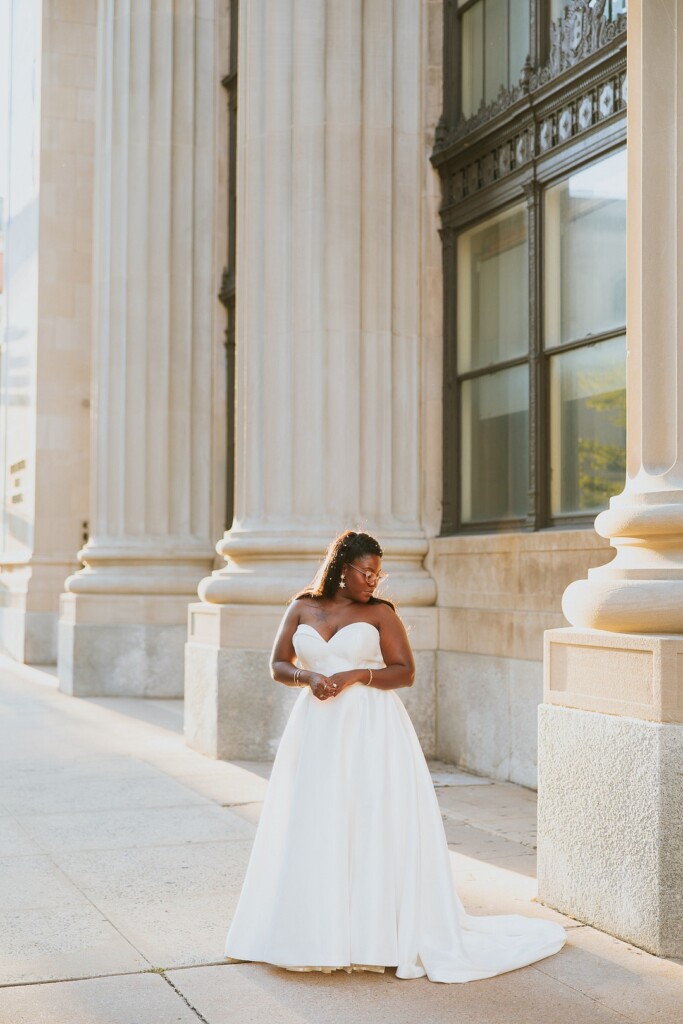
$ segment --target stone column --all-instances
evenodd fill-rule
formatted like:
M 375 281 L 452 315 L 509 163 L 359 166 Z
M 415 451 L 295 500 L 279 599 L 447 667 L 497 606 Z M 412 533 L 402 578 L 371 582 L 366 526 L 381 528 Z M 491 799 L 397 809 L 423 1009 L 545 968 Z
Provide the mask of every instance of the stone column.
M 90 538 L 79 555 L 85 567 L 67 580 L 60 610 L 59 673 L 61 689 L 74 694 L 108 693 L 164 696 L 182 694 L 182 652 L 187 606 L 214 559 L 211 467 L 216 274 L 214 265 L 215 127 L 219 80 L 216 5 L 192 0 L 103 0 L 99 3 L 94 268 L 94 346 Z
M 328 0 L 284 0 L 274 5 L 255 0 L 240 11 L 237 215 L 237 355 L 236 506 L 233 526 L 217 546 L 227 563 L 198 587 L 202 603 L 191 607 L 186 662 L 186 734 L 189 744 L 218 756 L 271 757 L 295 691 L 273 685 L 266 662 L 275 631 L 290 596 L 311 579 L 329 541 L 342 528 L 361 528 L 376 534 L 386 549 L 385 566 L 391 575 L 390 594 L 402 604 L 417 647 L 435 648 L 434 583 L 422 564 L 428 547 L 421 521 L 420 421 L 421 417 L 420 333 L 422 204 L 429 163 L 421 109 L 422 4 L 409 0 L 336 3 Z M 410 694 L 427 747 L 433 744 L 433 665 L 425 649 L 420 680 Z
M 596 520 L 596 529 L 617 549 L 614 561 L 589 571 L 589 579 L 573 583 L 564 594 L 563 609 L 573 628 L 546 633 L 545 690 L 539 725 L 539 894 L 545 902 L 660 955 L 683 956 L 683 824 L 683 438 L 683 225 L 678 198 L 683 188 L 683 130 L 678 109 L 683 92 L 683 0 L 660 0 L 652 4 L 635 0 L 629 5 L 628 210 L 628 259 L 627 478 L 624 490 Z

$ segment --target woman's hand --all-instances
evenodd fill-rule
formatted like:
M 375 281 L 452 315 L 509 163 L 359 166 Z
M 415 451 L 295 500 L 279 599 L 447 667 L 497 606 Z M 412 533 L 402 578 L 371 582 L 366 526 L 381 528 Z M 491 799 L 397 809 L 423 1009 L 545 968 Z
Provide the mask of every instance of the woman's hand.
M 347 687 L 357 682 L 364 681 L 367 677 L 367 670 L 355 670 L 339 672 L 327 677 L 327 684 L 332 696 L 336 696 L 340 693 Z
M 310 671 L 307 671 L 300 676 L 310 688 L 316 698 L 320 700 L 325 700 L 329 697 L 334 696 L 334 691 L 330 685 L 329 678 L 321 674 Z

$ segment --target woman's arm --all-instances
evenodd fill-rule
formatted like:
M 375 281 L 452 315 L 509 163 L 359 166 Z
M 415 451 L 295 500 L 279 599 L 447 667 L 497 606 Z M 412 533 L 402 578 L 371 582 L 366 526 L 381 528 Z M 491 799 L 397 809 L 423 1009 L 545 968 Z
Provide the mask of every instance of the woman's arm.
M 318 699 L 324 700 L 330 695 L 327 691 L 327 676 L 304 669 L 297 670 L 295 666 L 296 654 L 293 644 L 293 636 L 300 619 L 300 601 L 293 601 L 286 610 L 275 638 L 271 653 L 269 666 L 273 680 L 288 686 L 310 686 L 313 693 Z M 298 670 L 298 682 L 294 680 Z
M 269 666 L 273 680 L 289 686 L 297 685 L 295 681 L 296 668 L 294 664 L 296 656 L 293 644 L 293 636 L 299 622 L 299 601 L 293 601 L 288 607 L 282 619 L 276 635 L 271 653 Z M 301 678 L 302 673 L 299 674 L 299 682 L 305 682 Z

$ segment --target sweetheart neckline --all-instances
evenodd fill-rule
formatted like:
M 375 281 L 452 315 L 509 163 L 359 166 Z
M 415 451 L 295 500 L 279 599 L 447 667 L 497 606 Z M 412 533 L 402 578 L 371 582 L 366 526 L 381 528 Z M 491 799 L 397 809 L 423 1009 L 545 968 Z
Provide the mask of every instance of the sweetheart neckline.
M 324 644 L 328 645 L 337 636 L 346 629 L 350 628 L 351 626 L 364 625 L 368 626 L 376 631 L 379 637 L 379 629 L 372 623 L 362 620 L 357 620 L 341 627 L 327 640 L 323 637 L 315 627 L 307 623 L 299 623 L 295 631 L 295 635 L 302 626 L 305 626 L 313 631 Z

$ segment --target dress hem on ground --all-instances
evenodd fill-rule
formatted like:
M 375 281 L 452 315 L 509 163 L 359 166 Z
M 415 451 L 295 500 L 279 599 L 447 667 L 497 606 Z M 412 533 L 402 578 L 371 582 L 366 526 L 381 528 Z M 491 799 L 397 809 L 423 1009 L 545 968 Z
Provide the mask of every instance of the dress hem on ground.
M 299 966 L 276 964 L 269 964 L 273 966 L 290 971 L 303 972 L 318 971 L 324 973 L 331 973 L 337 970 L 342 970 L 349 974 L 353 972 L 367 971 L 379 973 L 385 973 L 385 965 L 379 965 L 353 964 L 342 966 Z M 249 963 L 254 961 L 240 960 L 236 958 L 226 957 L 227 963 Z M 269 963 L 266 961 L 255 961 L 261 963 Z

